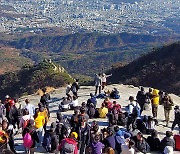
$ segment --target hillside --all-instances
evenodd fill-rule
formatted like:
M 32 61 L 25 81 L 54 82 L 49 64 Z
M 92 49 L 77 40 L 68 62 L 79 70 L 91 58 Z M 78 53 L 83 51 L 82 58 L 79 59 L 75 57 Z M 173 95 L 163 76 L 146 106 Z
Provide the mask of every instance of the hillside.
M 116 83 L 132 84 L 138 86 L 140 85 L 154 87 L 161 89 L 168 92 L 172 92 L 176 94 L 180 95 L 180 46 L 180 42 L 178 42 L 173 44 L 162 47 L 163 48 L 156 49 L 150 53 L 141 57 L 127 65 L 123 67 L 117 67 L 117 66 L 110 71 L 109 72 L 113 73 L 113 75 L 110 80 L 112 80 L 109 82 Z
M 31 65 L 26 65 L 20 70 L 15 72 L 11 72 L 0 75 L 0 99 L 4 98 L 4 96 L 8 94 L 12 96 L 12 97 L 17 96 L 21 96 L 25 94 L 30 94 L 34 93 L 40 88 L 42 88 L 48 86 L 53 87 L 57 87 L 64 86 L 66 82 L 71 82 L 73 81 L 72 77 L 68 74 L 64 68 L 54 63 L 50 60 L 44 60 L 44 61 L 36 65 L 30 66 Z
M 150 51 L 154 47 L 160 46 L 164 43 L 171 42 L 179 39 L 178 36 L 161 36 L 138 34 L 123 33 L 117 34 L 108 34 L 97 33 L 78 33 L 66 35 L 59 35 L 49 34 L 49 36 L 37 35 L 27 37 L 19 38 L 11 40 L 5 41 L 7 42 L 1 41 L 8 45 L 21 51 L 21 56 L 28 58 L 35 62 L 40 61 L 45 58 L 50 58 L 54 61 L 58 63 L 68 70 L 72 74 L 81 74 L 93 76 L 95 72 L 99 72 L 103 70 L 108 69 L 115 63 L 119 62 L 128 63 L 132 61 L 142 55 Z
M 6 46 L 0 46 L 0 66 L 1 64 L 0 70 L 0 74 L 2 74 L 6 72 L 17 71 L 15 70 L 20 70 L 23 65 L 26 64 L 31 64 L 34 62 L 31 59 L 23 57 L 24 56 L 20 56 L 21 51 L 15 48 L 10 47 Z

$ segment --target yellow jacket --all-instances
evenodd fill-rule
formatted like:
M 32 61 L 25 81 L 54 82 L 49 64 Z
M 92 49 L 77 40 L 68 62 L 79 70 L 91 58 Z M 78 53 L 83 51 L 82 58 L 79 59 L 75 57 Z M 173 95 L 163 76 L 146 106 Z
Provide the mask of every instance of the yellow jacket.
M 0 144 L 2 144 L 6 142 L 9 137 L 7 133 L 5 131 L 1 130 L 0 131 Z
M 99 108 L 98 113 L 99 111 L 99 117 L 101 118 L 105 118 L 108 112 L 108 109 L 105 107 L 101 108 L 103 107 Z
M 35 126 L 37 129 L 43 127 L 45 123 L 45 119 L 44 116 L 42 116 L 38 115 L 34 120 L 35 124 Z
M 43 116 L 44 117 L 46 122 L 50 121 L 49 120 L 48 116 L 48 112 L 46 108 L 45 108 L 43 112 L 38 112 L 39 117 L 40 116 Z
M 152 93 L 153 97 L 152 100 L 152 104 L 157 106 L 158 104 L 159 106 L 159 90 L 158 89 L 154 89 Z

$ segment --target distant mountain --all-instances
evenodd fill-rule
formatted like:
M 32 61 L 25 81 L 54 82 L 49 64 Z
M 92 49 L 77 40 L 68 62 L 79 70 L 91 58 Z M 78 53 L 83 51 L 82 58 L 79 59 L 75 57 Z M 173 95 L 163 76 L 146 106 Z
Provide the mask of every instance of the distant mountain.
M 0 75 L 0 99 L 4 98 L 5 95 L 11 95 L 12 97 L 17 96 L 21 96 L 25 94 L 30 94 L 34 93 L 40 88 L 47 87 L 45 86 L 57 87 L 64 86 L 66 82 L 71 82 L 74 80 L 73 79 L 67 72 L 64 68 L 54 63 L 50 60 L 44 60 L 44 61 L 36 65 L 30 66 L 32 65 L 25 65 L 21 70 L 14 72 L 9 72 L 2 75 Z
M 161 89 L 168 92 L 172 92 L 176 94 L 180 95 L 180 42 L 178 42 L 173 44 L 162 47 L 163 48 L 155 49 L 150 53 L 139 58 L 127 65 L 123 67 L 124 66 L 120 67 L 117 66 L 110 71 L 113 75 L 110 79 L 112 83 L 117 83 L 132 84 L 136 86 L 142 85 L 143 86 L 147 86 Z
M 81 51 L 98 51 L 102 49 L 112 49 L 121 47 L 128 44 L 139 44 L 150 43 L 167 41 L 171 39 L 170 37 L 159 36 L 140 34 L 121 33 L 119 34 L 112 34 L 92 33 L 74 33 L 76 34 L 71 34 L 63 36 L 32 36 L 23 38 L 10 42 L 9 45 L 13 46 L 19 49 L 30 49 L 47 52 L 53 52 L 57 53 L 66 52 L 75 52 L 77 53 Z
M 168 37 L 160 36 L 149 35 L 139 34 L 132 34 L 126 33 L 114 34 L 90 33 L 77 33 L 73 34 L 59 36 L 50 34 L 47 36 L 38 35 L 16 39 L 5 42 L 9 45 L 22 51 L 21 56 L 28 58 L 36 62 L 44 58 L 50 58 L 58 63 L 67 69 L 71 73 L 88 75 L 92 75 L 103 70 L 108 69 L 115 63 L 119 62 L 123 62 L 128 63 L 135 59 L 141 55 L 146 53 L 151 50 L 153 46 L 159 46 L 164 43 L 170 42 L 178 39 L 178 36 L 166 36 Z

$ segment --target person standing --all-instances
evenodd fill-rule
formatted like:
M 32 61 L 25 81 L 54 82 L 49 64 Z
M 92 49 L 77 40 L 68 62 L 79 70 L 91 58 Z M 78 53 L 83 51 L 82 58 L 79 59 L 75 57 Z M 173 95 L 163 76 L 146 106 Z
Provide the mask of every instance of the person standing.
M 29 115 L 32 116 L 34 116 L 35 110 L 35 109 L 34 105 L 30 104 L 30 103 L 29 99 L 26 99 L 25 102 L 26 104 L 24 108 L 25 108 L 29 111 Z
M 143 109 L 144 111 L 144 106 L 146 97 L 146 93 L 143 86 L 142 88 L 141 86 L 140 92 L 139 90 L 136 97 L 138 104 L 139 104 L 141 109 L 140 111 L 142 114 Z
M 112 76 L 112 74 L 108 75 L 107 76 L 104 72 L 102 75 L 102 91 L 104 89 L 107 84 L 107 78 L 111 76 Z
M 0 124 L 2 124 L 2 121 L 5 119 L 6 115 L 6 109 L 4 105 L 0 99 Z
M 77 93 L 80 87 L 79 86 L 79 82 L 78 84 L 79 80 L 80 79 L 76 79 L 76 81 L 72 84 L 71 89 L 71 90 L 74 96 L 75 95 L 77 98 L 78 96 L 78 94 Z
M 174 111 L 175 109 L 175 116 L 172 126 L 171 130 L 173 130 L 176 125 L 178 125 L 179 129 L 179 134 L 180 132 L 180 110 L 179 106 L 175 106 Z
M 39 113 L 39 109 L 37 108 L 35 111 L 34 120 L 36 131 L 39 139 L 39 143 L 38 146 L 41 146 L 43 139 L 43 127 L 45 123 L 45 117 L 39 114 L 37 113 Z
M 164 113 L 165 117 L 166 125 L 168 128 L 169 120 L 169 116 L 171 109 L 172 111 L 172 108 L 173 104 L 174 106 L 173 101 L 169 95 L 167 94 L 169 93 L 165 93 L 165 95 L 162 100 L 162 104 L 164 107 Z
M 79 125 L 76 130 L 76 132 L 78 135 L 78 143 L 79 141 L 78 145 L 79 149 L 79 154 L 84 154 L 85 152 L 86 147 L 89 146 L 90 142 L 90 126 L 89 126 L 85 117 L 82 117 L 80 120 Z
M 159 103 L 159 90 L 155 89 L 153 89 L 153 93 L 151 94 L 153 94 L 151 102 L 152 106 L 152 110 L 153 118 L 157 118 L 157 114 Z
M 50 95 L 51 94 L 47 93 L 47 89 L 45 88 L 43 88 L 42 91 L 43 91 L 43 95 L 41 96 L 40 101 L 44 106 L 45 107 L 47 108 L 48 112 L 48 116 L 50 117 L 49 107 L 49 103 L 51 99 L 50 96 Z
M 102 83 L 101 74 L 99 73 L 100 74 L 96 74 L 95 77 L 94 81 L 95 83 L 95 89 L 96 87 L 95 92 L 95 94 L 96 96 L 99 89 L 99 95 L 101 93 L 101 89 Z

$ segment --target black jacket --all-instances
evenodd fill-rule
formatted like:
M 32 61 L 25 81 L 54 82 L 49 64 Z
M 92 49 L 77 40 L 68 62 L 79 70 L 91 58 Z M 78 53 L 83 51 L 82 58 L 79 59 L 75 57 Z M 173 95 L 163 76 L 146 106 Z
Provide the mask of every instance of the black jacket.
M 160 149 L 160 142 L 159 138 L 154 138 L 156 137 L 149 136 L 147 139 L 147 143 L 149 144 L 151 152 L 152 151 L 159 151 Z

